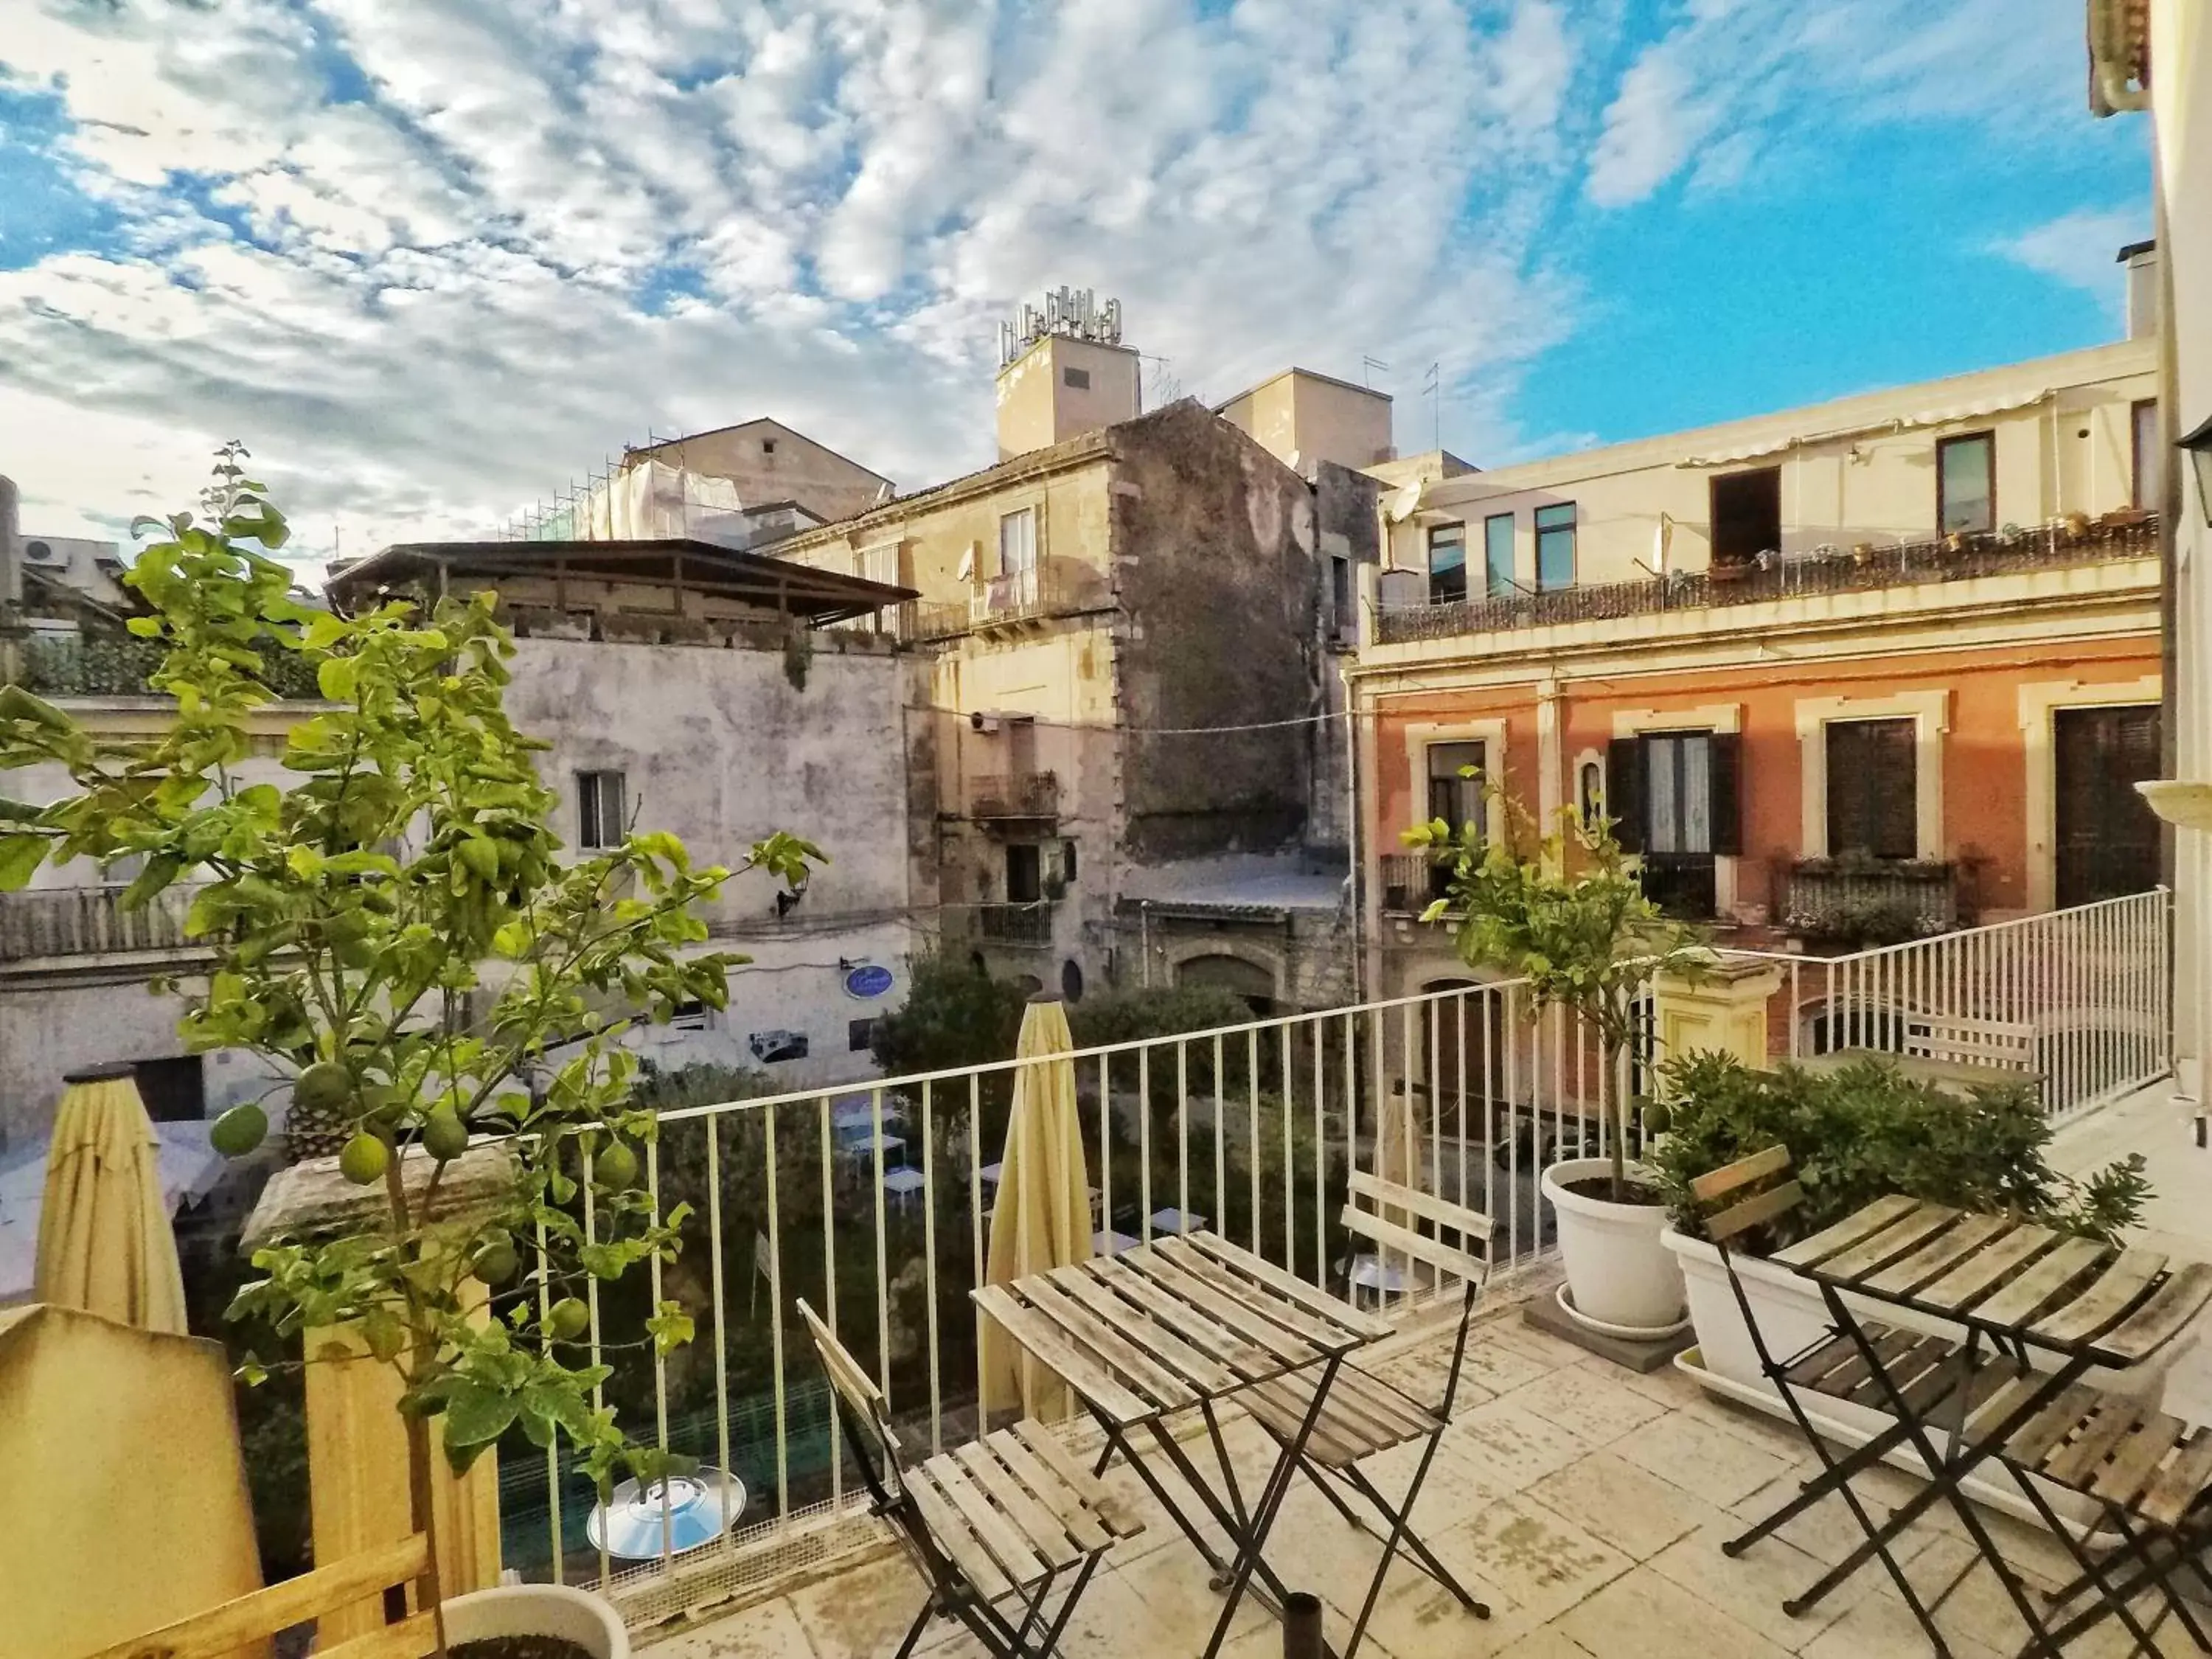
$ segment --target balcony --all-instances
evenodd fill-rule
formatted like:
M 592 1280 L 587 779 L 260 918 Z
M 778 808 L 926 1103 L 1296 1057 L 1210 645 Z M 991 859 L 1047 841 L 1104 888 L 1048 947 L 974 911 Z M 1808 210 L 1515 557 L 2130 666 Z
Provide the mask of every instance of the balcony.
M 1989 535 L 1814 551 L 1707 571 L 1680 571 L 1656 578 L 1382 610 L 1376 614 L 1376 643 L 1384 645 L 1779 600 L 1799 597 L 1958 581 L 1979 577 L 2156 556 L 2160 539 L 2155 516 L 2129 514 L 2121 521 L 2075 528 L 2061 524 L 2004 536 Z
M 1914 860 L 1819 859 L 1793 862 L 1784 871 L 1776 909 L 1784 927 L 1812 941 L 1853 948 L 1899 944 L 1951 931 L 1961 923 L 1959 871 L 1954 864 Z
M 968 781 L 969 817 L 980 821 L 1054 819 L 1059 814 L 1058 783 L 1055 773 L 1048 770 L 976 776 Z
M 976 933 L 985 940 L 1003 945 L 1047 947 L 1053 944 L 1053 902 L 1048 899 L 1033 902 L 992 902 L 976 906 Z
M 944 640 L 1102 609 L 1110 603 L 1105 580 L 1097 569 L 1077 560 L 1048 561 L 1036 568 L 989 577 L 971 588 L 965 601 L 918 601 L 901 608 L 896 627 L 902 638 L 920 641 Z
M 197 949 L 199 942 L 186 939 L 183 926 L 198 888 L 171 888 L 140 908 L 125 912 L 118 902 L 123 890 L 116 886 L 23 890 L 0 896 L 0 963 Z
M 1418 915 L 1433 901 L 1445 896 L 1450 871 L 1424 853 L 1386 853 L 1381 860 L 1382 908 L 1386 915 Z

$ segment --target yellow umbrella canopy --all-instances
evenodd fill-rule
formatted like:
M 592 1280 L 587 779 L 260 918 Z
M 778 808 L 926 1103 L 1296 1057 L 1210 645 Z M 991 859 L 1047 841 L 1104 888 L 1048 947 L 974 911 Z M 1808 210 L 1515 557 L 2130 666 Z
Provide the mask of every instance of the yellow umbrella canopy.
M 1089 1259 L 1093 1249 L 1086 1163 L 1077 1110 L 1072 1035 L 1060 1000 L 1042 993 L 1028 1005 L 1018 1040 L 1016 1058 L 1036 1062 L 1016 1069 L 1012 1109 L 988 1240 L 986 1283 L 999 1284 Z M 1071 1414 L 1074 1407 L 1066 1386 L 985 1317 L 980 1330 L 982 1405 L 987 1413 L 1019 1405 L 1031 1418 L 1054 1421 Z
M 179 1261 L 159 1180 L 158 1141 L 129 1066 L 117 1066 L 69 1076 L 50 1144 L 39 1231 L 35 1284 L 39 1301 L 79 1309 L 150 1331 L 185 1334 L 186 1322 Z

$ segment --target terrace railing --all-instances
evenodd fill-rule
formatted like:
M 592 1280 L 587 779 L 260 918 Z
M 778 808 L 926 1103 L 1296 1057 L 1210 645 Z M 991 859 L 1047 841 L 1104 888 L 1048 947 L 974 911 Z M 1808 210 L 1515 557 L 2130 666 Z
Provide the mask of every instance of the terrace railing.
M 650 1296 L 590 1287 L 592 1355 L 617 1367 L 605 1392 L 639 1437 L 738 1474 L 746 1493 L 722 1540 L 665 1560 L 625 1563 L 589 1543 L 584 1527 L 596 1495 L 566 1461 L 530 1453 L 501 1469 L 507 1564 L 532 1577 L 598 1583 L 641 1620 L 720 1598 L 761 1576 L 842 1544 L 863 1494 L 833 1449 L 817 1368 L 793 1310 L 804 1296 L 875 1376 L 908 1443 L 935 1452 L 976 1436 L 980 1380 L 972 1290 L 984 1261 L 1017 1061 L 668 1111 L 646 1158 L 646 1182 L 664 1214 L 680 1200 L 694 1206 L 678 1264 L 653 1270 Z M 1617 1094 L 1594 1047 L 1556 1016 L 1534 1018 L 1522 985 L 1485 985 L 1085 1050 L 1071 1056 L 1100 1249 L 1116 1249 L 1187 1224 L 1206 1226 L 1318 1285 L 1342 1294 L 1355 1267 L 1353 1243 L 1336 1224 L 1353 1168 L 1421 1182 L 1496 1218 L 1498 1268 L 1527 1268 L 1551 1250 L 1553 1223 L 1536 1185 L 1540 1164 L 1601 1146 L 1601 1109 Z M 664 1358 L 640 1340 L 643 1318 L 664 1295 L 681 1295 L 697 1320 L 695 1344 Z M 1392 1298 L 1410 1305 L 1455 1290 L 1420 1283 Z
M 185 921 L 198 888 L 170 888 L 142 907 L 126 911 L 120 904 L 121 887 L 104 886 L 27 890 L 0 895 L 0 963 L 200 948 L 184 933 Z
M 2148 515 L 2081 529 L 2060 524 L 2017 532 L 1768 556 L 1764 562 L 1706 571 L 1675 572 L 1655 578 L 1381 610 L 1376 614 L 1376 642 L 1385 644 L 1771 601 L 1795 597 L 1954 581 L 1987 575 L 2155 556 L 2159 546 L 2156 519 Z
M 27 690 L 52 697 L 147 696 L 154 695 L 148 679 L 167 653 L 162 643 L 125 634 L 87 633 L 33 634 L 25 643 L 21 678 Z M 313 668 L 298 653 L 279 651 L 264 653 L 264 682 L 283 699 L 313 700 L 321 696 Z
M 2009 1051 L 2040 1089 L 2045 1110 L 2055 1120 L 2068 1119 L 2140 1088 L 2172 1070 L 2170 893 L 2160 890 L 1831 958 L 1771 956 L 1784 970 L 1784 987 L 1768 1021 L 1770 1048 L 1778 1056 L 1798 1057 L 1851 1048 L 1967 1059 Z

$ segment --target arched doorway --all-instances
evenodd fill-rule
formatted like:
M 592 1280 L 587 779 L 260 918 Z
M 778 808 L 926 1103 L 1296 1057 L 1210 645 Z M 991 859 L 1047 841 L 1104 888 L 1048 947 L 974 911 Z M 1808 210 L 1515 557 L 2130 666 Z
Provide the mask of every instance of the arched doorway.
M 1271 1016 L 1276 1009 L 1274 976 L 1268 969 L 1243 957 L 1223 953 L 1207 953 L 1187 958 L 1176 966 L 1176 985 L 1210 985 L 1226 989 L 1242 999 L 1259 1018 Z

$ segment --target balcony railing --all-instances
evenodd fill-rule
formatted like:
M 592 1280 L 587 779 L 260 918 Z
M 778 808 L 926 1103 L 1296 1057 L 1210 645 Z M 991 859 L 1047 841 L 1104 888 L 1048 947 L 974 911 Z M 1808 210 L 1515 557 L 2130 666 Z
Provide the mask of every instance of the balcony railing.
M 2006 535 L 1984 535 L 1767 557 L 1765 562 L 1623 582 L 1382 610 L 1376 617 L 1377 643 L 1387 644 L 1777 600 L 1796 597 L 1954 581 L 1981 576 L 2155 556 L 2160 543 L 2155 517 L 2131 515 L 2123 522 L 2072 528 L 2063 524 Z
M 683 1291 L 697 1317 L 697 1347 L 668 1357 L 641 1338 L 650 1302 L 605 1304 L 587 1334 L 591 1362 L 618 1365 L 609 1395 L 661 1406 L 623 1410 L 660 1447 L 740 1474 L 745 1488 L 722 1543 L 663 1561 L 623 1565 L 585 1541 L 596 1489 L 568 1454 L 505 1459 L 500 1475 L 506 1564 L 527 1577 L 598 1584 L 642 1620 L 720 1599 L 803 1559 L 872 1540 L 858 1483 L 836 1450 L 818 1367 L 791 1310 L 804 1297 L 876 1381 L 901 1436 L 933 1455 L 978 1436 L 979 1345 L 970 1292 L 983 1271 L 1009 1099 L 1020 1061 L 985 1065 L 666 1112 L 644 1173 L 657 1210 L 688 1201 L 684 1262 L 701 1264 Z M 1555 1224 L 1537 1182 L 1543 1164 L 1605 1151 L 1609 1103 L 1632 1090 L 1629 1066 L 1606 1067 L 1589 1034 L 1556 1010 L 1539 1013 L 1522 981 L 1500 981 L 1085 1049 L 1066 1057 L 1103 1243 L 1147 1239 L 1188 1216 L 1316 1286 L 1341 1296 L 1352 1250 L 1340 1222 L 1348 1172 L 1390 1172 L 1493 1218 L 1490 1261 L 1499 1285 L 1552 1254 Z M 1780 1056 L 1854 1045 L 1934 1054 L 1951 1030 L 1984 1021 L 2026 1029 L 2048 1110 L 2067 1115 L 2158 1076 L 2171 1066 L 2166 894 L 2155 893 L 1832 961 L 1783 957 L 1769 1048 Z M 1414 1312 L 1458 1294 L 1449 1278 L 1415 1285 L 1398 1305 Z
M 1382 908 L 1386 914 L 1419 915 L 1433 900 L 1445 896 L 1449 871 L 1423 853 L 1386 853 L 1382 859 Z
M 969 816 L 978 820 L 1055 818 L 1059 811 L 1058 781 L 1054 772 L 1044 771 L 977 776 L 969 783 Z
M 1784 872 L 1776 911 L 1784 929 L 1812 940 L 1856 946 L 1892 945 L 1952 931 L 1961 921 L 1958 870 L 1952 863 L 1913 861 L 1822 860 L 1796 861 Z
M 168 653 L 165 644 L 126 635 L 84 634 L 33 635 L 24 647 L 22 679 L 27 689 L 50 697 L 145 696 L 154 695 L 148 680 Z M 263 683 L 287 700 L 314 700 L 321 696 L 313 667 L 301 654 L 279 648 L 263 651 Z
M 1005 626 L 1071 615 L 1101 607 L 1108 599 L 1104 580 L 1095 569 L 1076 562 L 1064 560 L 993 577 L 971 589 L 965 602 L 916 601 L 901 608 L 896 626 L 902 638 L 916 641 L 947 639 Z
M 119 903 L 122 890 L 118 886 L 31 890 L 0 895 L 0 963 L 185 950 L 199 947 L 185 935 L 184 924 L 198 888 L 179 886 L 167 890 L 141 908 L 125 911 Z
M 1053 942 L 1053 903 L 1049 899 L 1033 902 L 988 902 L 976 907 L 976 931 L 982 939 L 1000 944 L 1048 946 Z

